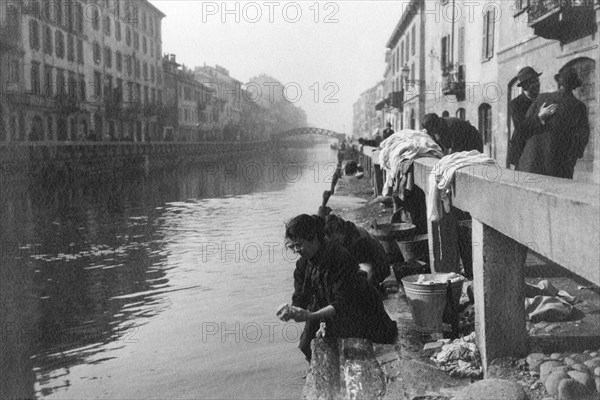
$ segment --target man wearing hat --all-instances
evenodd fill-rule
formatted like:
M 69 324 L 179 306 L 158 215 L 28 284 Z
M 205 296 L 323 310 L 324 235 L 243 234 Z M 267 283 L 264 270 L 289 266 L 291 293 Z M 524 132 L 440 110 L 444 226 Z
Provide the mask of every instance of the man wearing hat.
M 573 90 L 579 87 L 582 83 L 573 67 L 563 67 L 555 77 L 559 88 L 556 92 L 540 94 L 529 109 L 525 117 L 526 121 L 535 117 L 546 104 L 556 104 L 556 112 L 545 120 L 543 126 L 532 136 L 527 139 L 523 152 L 518 162 L 518 170 L 539 174 L 572 179 L 575 165 L 578 159 L 582 157 L 589 139 L 589 120 L 586 106 L 573 95 Z
M 389 122 L 387 122 L 386 127 L 383 132 L 383 140 L 387 139 L 390 136 L 395 133 L 393 129 L 392 128 L 392 124 Z
M 540 85 L 539 76 L 543 73 L 538 73 L 531 66 L 526 66 L 519 71 L 517 76 L 519 83 L 516 85 L 524 90 L 521 94 L 511 101 L 509 105 L 514 126 L 514 131 L 509 144 L 509 163 L 516 166 L 521 155 L 527 139 L 538 129 L 539 129 L 545 120 L 556 111 L 556 105 L 551 103 L 548 107 L 545 103 L 540 111 L 540 115 L 525 122 L 525 117 L 530 107 L 539 95 L 540 89 Z

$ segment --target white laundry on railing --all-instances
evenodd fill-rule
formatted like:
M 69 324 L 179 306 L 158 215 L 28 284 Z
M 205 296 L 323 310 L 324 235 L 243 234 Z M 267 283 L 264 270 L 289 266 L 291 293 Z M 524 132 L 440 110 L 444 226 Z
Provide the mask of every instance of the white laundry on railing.
M 386 179 L 382 192 L 384 193 L 393 187 L 393 183 L 399 172 L 403 161 L 410 160 L 425 156 L 440 158 L 443 156 L 442 150 L 428 134 L 425 130 L 421 131 L 406 129 L 397 132 L 381 142 L 380 146 L 382 149 L 379 155 L 379 163 L 382 168 L 386 170 Z
M 447 214 L 450 210 L 450 191 L 451 185 L 454 180 L 455 172 L 459 169 L 470 166 L 477 165 L 498 165 L 495 160 L 483 154 L 476 150 L 459 152 L 445 156 L 435 164 L 433 171 L 429 178 L 429 191 L 427 213 L 428 219 L 432 221 L 439 221 L 443 216 L 444 210 Z

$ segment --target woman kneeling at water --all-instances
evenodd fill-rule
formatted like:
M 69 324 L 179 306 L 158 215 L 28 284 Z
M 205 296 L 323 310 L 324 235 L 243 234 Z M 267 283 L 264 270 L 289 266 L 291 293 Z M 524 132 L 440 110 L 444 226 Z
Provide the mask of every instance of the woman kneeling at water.
M 286 239 L 288 248 L 298 253 L 302 257 L 297 261 L 294 273 L 294 293 L 292 297 L 292 305 L 283 307 L 278 314 L 279 318 L 285 321 L 292 319 L 297 322 L 307 321 L 298 346 L 310 361 L 311 356 L 310 343 L 315 336 L 321 322 L 325 322 L 325 338 L 365 338 L 377 343 L 394 343 L 398 331 L 396 323 L 390 319 L 385 310 L 380 295 L 375 287 L 367 282 L 365 274 L 360 271 L 358 263 L 346 250 L 333 243 L 324 240 L 324 223 L 319 217 L 304 214 L 291 219 L 286 226 Z

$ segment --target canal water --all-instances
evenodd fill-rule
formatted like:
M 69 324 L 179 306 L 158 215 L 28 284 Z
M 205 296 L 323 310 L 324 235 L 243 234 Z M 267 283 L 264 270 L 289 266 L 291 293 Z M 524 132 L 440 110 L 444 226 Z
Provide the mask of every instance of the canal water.
M 284 221 L 302 212 L 315 213 L 335 169 L 336 154 L 325 144 L 312 148 L 281 150 L 273 154 L 237 157 L 161 171 L 116 171 L 101 174 L 83 173 L 79 175 L 3 179 L 0 226 L 1 260 L 0 316 L 2 324 L 0 376 L 2 391 L 0 397 L 143 399 L 151 398 L 266 399 L 299 398 L 307 365 L 296 345 L 303 325 L 280 322 L 274 315 L 279 305 L 290 300 L 293 285 L 292 274 L 296 257 L 284 250 Z

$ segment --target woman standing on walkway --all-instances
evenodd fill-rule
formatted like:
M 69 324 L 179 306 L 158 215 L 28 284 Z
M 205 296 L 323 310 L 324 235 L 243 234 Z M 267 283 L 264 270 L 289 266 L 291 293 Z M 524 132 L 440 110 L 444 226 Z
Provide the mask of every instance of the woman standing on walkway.
M 398 331 L 396 323 L 389 318 L 383 306 L 382 300 L 376 288 L 367 282 L 365 274 L 361 273 L 357 262 L 345 249 L 324 240 L 324 223 L 319 217 L 302 214 L 287 222 L 285 235 L 288 248 L 300 254 L 301 258 L 297 261 L 294 273 L 294 293 L 292 297 L 292 304 L 282 308 L 277 315 L 284 321 L 292 319 L 298 322 L 307 321 L 298 346 L 310 361 L 311 356 L 310 343 L 315 336 L 321 322 L 325 323 L 325 338 L 365 338 L 377 343 L 394 343 Z

